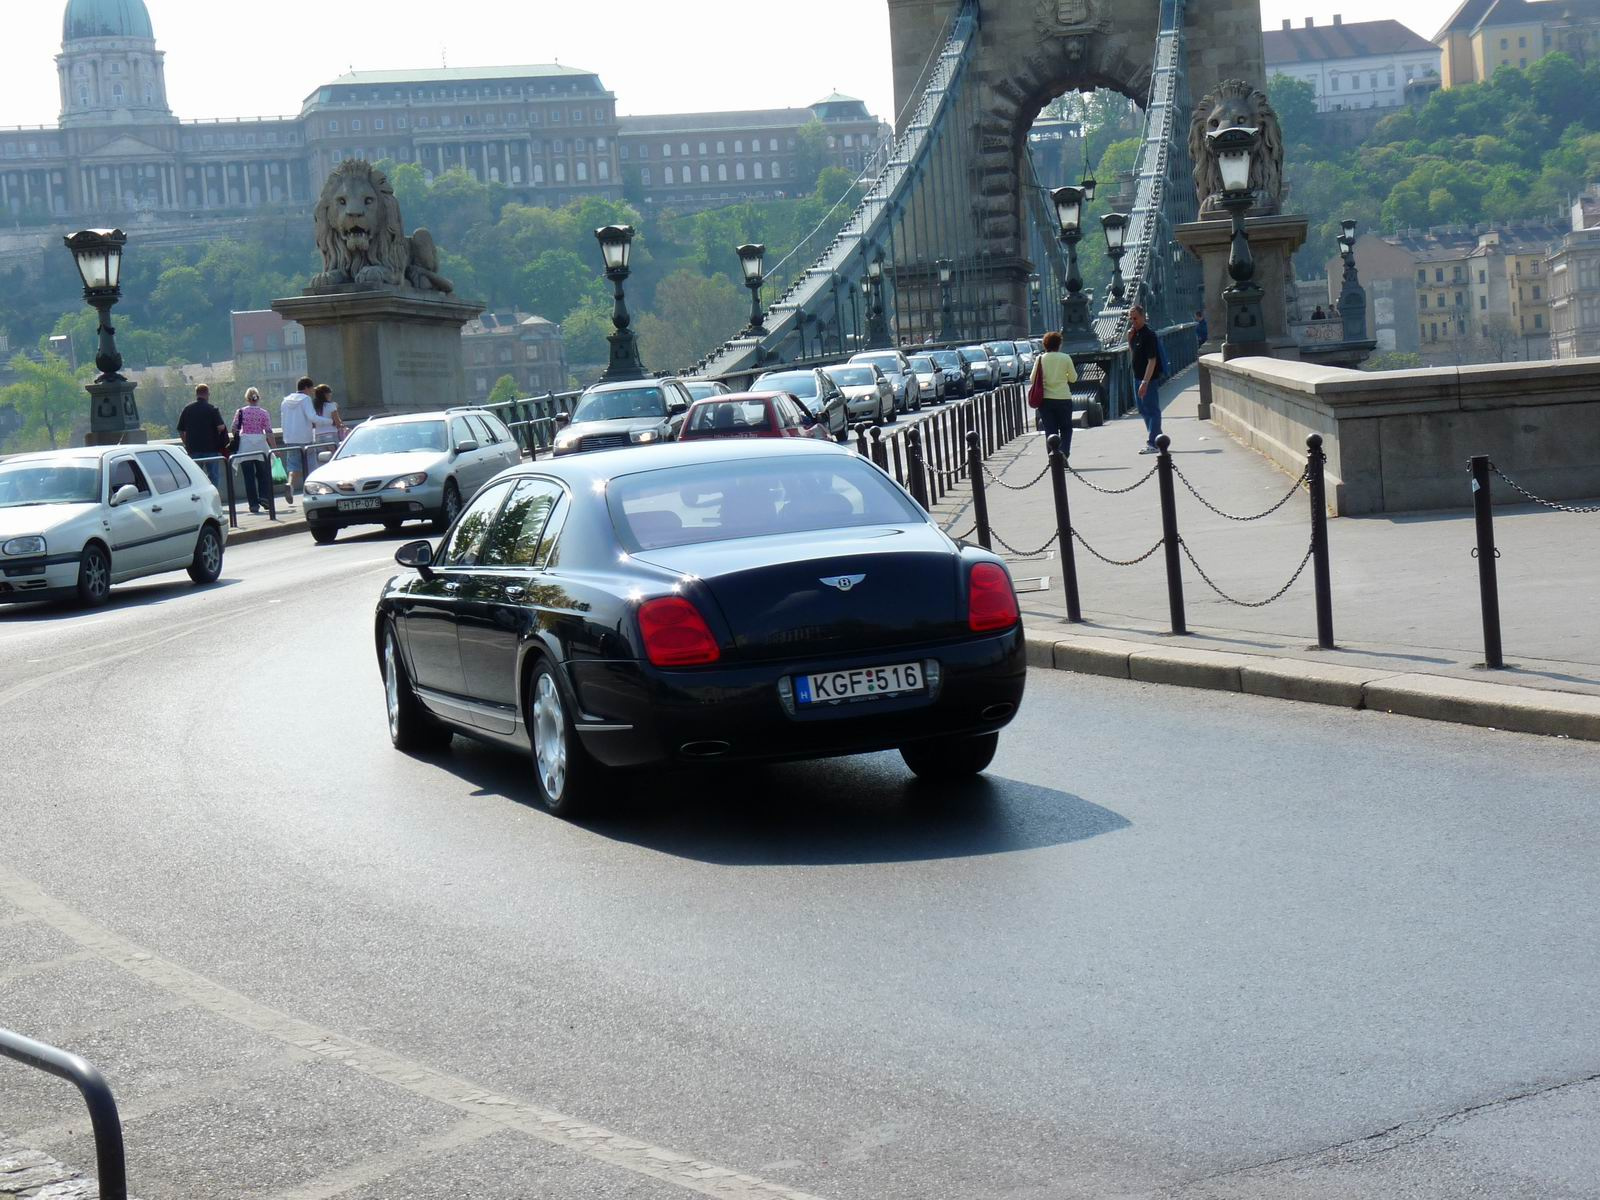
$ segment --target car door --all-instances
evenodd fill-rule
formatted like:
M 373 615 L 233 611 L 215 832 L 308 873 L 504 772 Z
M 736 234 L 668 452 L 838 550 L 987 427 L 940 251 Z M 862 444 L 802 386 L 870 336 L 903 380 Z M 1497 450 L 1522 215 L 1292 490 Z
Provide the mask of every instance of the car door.
M 170 569 L 186 565 L 192 560 L 200 524 L 199 507 L 200 492 L 188 479 L 187 473 L 162 452 L 154 449 L 137 451 L 134 457 L 155 491 L 155 497 L 150 510 L 159 540 L 153 544 L 152 569 Z
M 151 510 L 157 506 L 156 493 L 131 452 L 109 459 L 106 470 L 105 517 L 111 554 L 113 581 L 119 581 L 152 571 L 157 560 L 163 535 L 157 522 L 158 514 Z M 112 506 L 110 501 L 127 484 L 138 489 L 139 496 L 123 504 Z
M 451 469 L 464 500 L 470 500 L 481 487 L 488 477 L 483 470 L 481 447 L 459 452 L 456 447 L 470 443 L 479 442 L 480 433 L 472 428 L 465 416 L 455 416 L 449 419 L 448 434 L 450 449 Z
M 566 494 L 556 481 L 543 477 L 526 477 L 516 480 L 510 494 L 491 527 L 474 566 L 462 581 L 457 629 L 466 696 L 475 702 L 475 719 L 484 729 L 504 735 L 514 734 L 518 718 L 519 649 L 530 606 L 538 605 L 537 573 L 545 564 L 554 533 L 546 534 Z
M 480 553 L 497 510 L 512 488 L 509 480 L 479 493 L 465 508 L 446 537 L 427 577 L 413 581 L 404 592 L 395 596 L 397 615 L 416 685 L 439 695 L 423 700 L 449 719 L 473 723 L 460 706 L 441 702 L 439 697 L 460 698 L 465 692 L 457 628 L 461 615 L 461 592 Z
M 521 447 L 511 430 L 494 415 L 487 413 L 480 413 L 479 418 L 493 439 L 496 456 L 496 472 L 521 463 L 522 459 Z

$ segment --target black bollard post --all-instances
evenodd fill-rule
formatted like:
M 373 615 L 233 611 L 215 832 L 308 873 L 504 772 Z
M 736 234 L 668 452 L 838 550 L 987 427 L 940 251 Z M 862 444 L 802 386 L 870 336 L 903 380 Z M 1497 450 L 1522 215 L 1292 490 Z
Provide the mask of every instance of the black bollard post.
M 223 473 L 225 477 L 230 529 L 238 529 L 238 524 L 236 489 L 232 461 L 230 456 L 224 454 L 221 459 Z
M 269 447 L 263 460 L 266 481 L 265 485 L 266 493 L 265 499 L 269 521 L 277 522 L 276 501 L 276 485 L 272 478 L 273 453 Z M 311 466 L 309 462 L 305 462 L 306 474 L 310 474 Z M 309 453 L 311 447 L 306 447 L 301 450 L 302 455 Z
M 925 511 L 929 510 L 929 492 L 924 463 L 921 434 L 918 429 L 911 429 L 906 436 L 909 474 L 909 489 L 912 496 Z
M 968 468 L 976 520 L 976 531 L 981 546 L 986 550 L 992 550 L 992 545 L 982 464 L 981 434 L 975 430 L 967 434 L 968 456 Z
M 1485 651 L 1485 666 L 1489 669 L 1504 669 L 1498 596 L 1496 549 L 1494 540 L 1489 457 L 1480 455 L 1471 457 L 1472 491 L 1476 526 L 1478 570 Z
M 888 465 L 887 448 L 882 440 L 882 429 L 874 424 L 870 431 L 872 461 L 888 475 Z
M 905 468 L 902 456 L 902 449 L 903 437 L 892 437 L 889 443 L 892 449 L 893 474 L 896 480 L 901 486 L 905 486 L 906 482 Z
M 1310 497 L 1311 521 L 1311 538 L 1318 638 L 1318 648 L 1327 650 L 1335 648 L 1332 616 L 1331 585 L 1324 471 L 1326 456 L 1322 449 L 1323 439 L 1316 433 L 1307 437 L 1308 457 L 1307 471 Z
M 1080 602 L 1066 480 L 1066 457 L 1060 452 L 1060 435 L 1052 434 L 1047 439 L 1047 447 L 1058 532 L 1068 619 L 1074 622 L 1083 622 Z
M 869 457 L 869 450 L 867 440 L 868 423 L 862 422 L 855 427 L 857 441 L 856 448 L 858 454 L 863 457 Z
M 1169 596 L 1171 631 L 1174 635 L 1186 634 L 1179 540 L 1177 525 L 1172 461 L 1170 453 L 1170 439 L 1164 434 L 1157 438 L 1158 453 L 1157 468 Z

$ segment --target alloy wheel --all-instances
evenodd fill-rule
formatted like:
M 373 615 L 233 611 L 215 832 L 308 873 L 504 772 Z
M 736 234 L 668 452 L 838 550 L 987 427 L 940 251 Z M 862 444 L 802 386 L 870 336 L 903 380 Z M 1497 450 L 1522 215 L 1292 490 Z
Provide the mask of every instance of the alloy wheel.
M 535 758 L 541 784 L 547 797 L 553 802 L 560 802 L 565 790 L 568 760 L 565 719 L 559 692 L 551 675 L 545 672 L 539 676 L 533 705 Z
M 399 737 L 400 714 L 400 681 L 398 672 L 395 639 L 393 632 L 389 631 L 385 633 L 384 655 L 384 677 L 387 717 L 392 740 Z
M 201 557 L 203 566 L 207 574 L 213 576 L 220 573 L 221 567 L 222 550 L 219 536 L 213 531 L 209 530 L 202 537 Z

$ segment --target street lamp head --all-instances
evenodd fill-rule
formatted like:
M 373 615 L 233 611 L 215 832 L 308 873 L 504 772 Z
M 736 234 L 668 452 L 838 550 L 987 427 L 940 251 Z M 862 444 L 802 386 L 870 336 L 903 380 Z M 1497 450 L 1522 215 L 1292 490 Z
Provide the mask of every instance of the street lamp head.
M 1175 267 L 1182 265 L 1185 251 L 1181 244 L 1174 243 L 1171 248 L 1172 261 Z
M 1080 183 L 1079 188 L 1084 202 L 1088 203 L 1093 201 L 1097 184 L 1092 172 L 1086 172 L 1085 178 Z
M 120 287 L 120 262 L 128 236 L 119 229 L 92 229 L 80 231 L 64 238 L 64 243 L 72 253 L 86 291 L 114 291 Z
M 1353 244 L 1342 235 L 1337 240 L 1338 248 L 1341 256 L 1348 256 L 1351 252 L 1353 248 Z
M 1351 219 L 1344 219 L 1341 223 L 1343 236 L 1344 240 L 1353 245 L 1356 239 L 1357 220 Z
M 628 271 L 631 254 L 631 244 L 635 234 L 634 227 L 626 225 L 611 225 L 596 230 L 595 235 L 600 245 L 606 271 L 612 273 L 624 273 Z
M 1250 170 L 1253 157 L 1261 137 L 1259 129 L 1241 126 L 1232 126 L 1224 129 L 1209 131 L 1206 136 L 1208 149 L 1216 161 L 1224 193 L 1246 193 L 1250 191 Z
M 864 296 L 870 296 L 872 289 L 872 279 L 869 277 L 865 277 L 861 280 L 860 289 Z
M 936 264 L 938 273 L 939 282 L 943 285 L 948 285 L 952 282 L 953 276 L 953 262 L 949 259 L 939 259 Z
M 1108 250 L 1114 254 L 1123 249 L 1129 217 L 1123 214 L 1111 213 L 1101 216 L 1102 226 Z
M 1032 294 L 1037 297 L 1041 290 L 1041 277 L 1037 274 L 1031 274 L 1029 277 L 1029 287 Z
M 1066 235 L 1078 232 L 1081 226 L 1082 208 L 1086 197 L 1084 188 L 1065 186 L 1053 190 L 1051 194 L 1058 219 L 1061 234 Z
M 872 280 L 881 278 L 885 257 L 884 253 L 880 248 L 875 255 L 868 260 L 867 271 Z
M 766 248 L 764 244 L 745 244 L 737 247 L 736 252 L 739 258 L 745 282 L 749 286 L 757 286 L 764 279 L 764 257 Z

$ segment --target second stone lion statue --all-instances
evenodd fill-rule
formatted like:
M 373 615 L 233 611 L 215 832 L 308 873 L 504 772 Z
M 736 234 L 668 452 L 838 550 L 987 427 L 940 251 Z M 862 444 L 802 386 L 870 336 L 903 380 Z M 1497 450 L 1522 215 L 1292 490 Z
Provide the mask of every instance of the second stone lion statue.
M 1227 127 L 1244 127 L 1258 129 L 1261 136 L 1251 165 L 1250 184 L 1256 195 L 1255 211 L 1267 214 L 1280 212 L 1283 196 L 1283 138 L 1278 118 L 1266 94 L 1250 83 L 1240 80 L 1225 80 L 1201 101 L 1193 113 L 1189 134 L 1189 146 L 1201 216 L 1206 217 L 1220 212 L 1214 198 L 1223 190 L 1219 170 L 1208 149 L 1206 134 Z
M 363 289 L 403 286 L 446 293 L 454 291 L 451 282 L 439 274 L 438 251 L 428 230 L 419 229 L 407 237 L 394 191 L 384 173 L 365 160 L 347 159 L 331 174 L 322 191 L 314 215 L 315 238 L 325 269 L 310 281 L 314 290 L 344 287 Z

